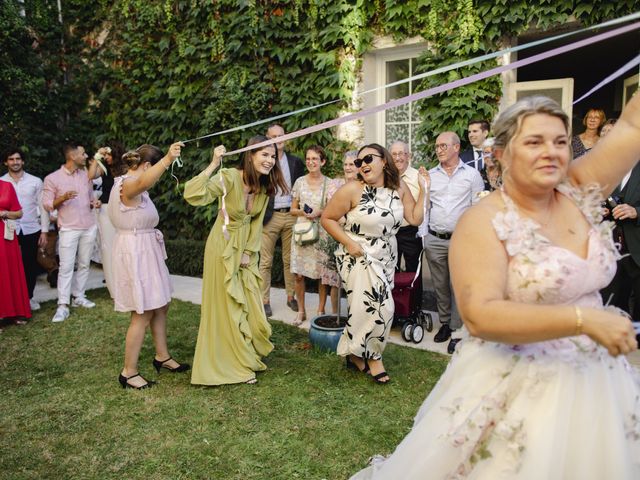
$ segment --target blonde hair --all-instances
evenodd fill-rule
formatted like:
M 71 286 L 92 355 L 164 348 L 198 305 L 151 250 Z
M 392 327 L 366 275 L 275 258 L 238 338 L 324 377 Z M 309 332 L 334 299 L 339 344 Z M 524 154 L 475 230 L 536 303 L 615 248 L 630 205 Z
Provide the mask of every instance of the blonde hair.
M 596 113 L 600 118 L 600 122 L 598 126 L 599 129 L 606 121 L 606 117 L 604 111 L 601 109 L 599 109 L 592 108 L 588 110 L 583 119 L 583 125 L 586 126 L 587 124 L 587 119 L 590 113 Z
M 538 114 L 546 114 L 558 118 L 562 121 L 568 135 L 570 130 L 569 123 L 569 118 L 556 101 L 544 96 L 530 96 L 522 99 L 507 108 L 498 114 L 493 124 L 492 129 L 495 138 L 493 148 L 499 148 L 506 149 L 516 135 L 520 132 L 524 119 L 530 116 Z

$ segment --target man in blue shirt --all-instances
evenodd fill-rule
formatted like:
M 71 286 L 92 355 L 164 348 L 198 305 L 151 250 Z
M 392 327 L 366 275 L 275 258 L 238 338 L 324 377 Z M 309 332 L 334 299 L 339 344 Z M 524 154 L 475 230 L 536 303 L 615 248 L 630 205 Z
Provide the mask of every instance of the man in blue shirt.
M 454 294 L 451 288 L 448 260 L 448 253 L 451 236 L 460 217 L 465 210 L 480 199 L 480 194 L 484 189 L 484 183 L 480 174 L 472 165 L 465 164 L 460 158 L 460 138 L 453 132 L 443 132 L 436 138 L 435 151 L 440 164 L 429 171 L 431 178 L 428 234 L 425 238 L 426 255 L 434 286 L 439 317 L 441 326 L 434 338 L 434 342 L 441 343 L 450 339 L 452 332 L 461 327 L 462 323 L 455 304 Z M 453 353 L 458 340 L 452 338 L 448 346 L 449 353 Z

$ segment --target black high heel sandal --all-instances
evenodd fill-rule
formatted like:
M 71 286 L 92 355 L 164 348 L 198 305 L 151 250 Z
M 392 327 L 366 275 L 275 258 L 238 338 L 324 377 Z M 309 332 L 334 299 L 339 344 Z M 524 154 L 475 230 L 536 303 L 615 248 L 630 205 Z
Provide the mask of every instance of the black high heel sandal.
M 170 357 L 163 361 L 159 361 L 154 358 L 152 363 L 158 373 L 160 373 L 161 368 L 164 368 L 173 373 L 179 373 L 187 371 L 190 369 L 190 365 L 185 363 L 181 364 L 178 364 L 178 367 L 172 368 L 163 364 L 173 359 Z
M 350 355 L 346 355 L 346 363 L 345 365 L 347 369 L 351 369 L 352 370 L 361 372 L 365 374 L 369 372 L 369 366 L 366 358 L 363 358 L 364 366 L 363 370 L 359 368 L 358 365 L 351 360 Z
M 147 389 L 145 388 L 150 388 L 157 382 L 147 380 L 138 373 L 129 377 L 125 377 L 124 375 L 120 374 L 118 379 L 120 384 L 121 384 L 122 388 L 126 389 L 128 388 L 138 390 Z M 137 387 L 128 383 L 128 379 L 129 380 L 136 377 L 140 377 L 147 382 L 146 384 L 141 386 Z

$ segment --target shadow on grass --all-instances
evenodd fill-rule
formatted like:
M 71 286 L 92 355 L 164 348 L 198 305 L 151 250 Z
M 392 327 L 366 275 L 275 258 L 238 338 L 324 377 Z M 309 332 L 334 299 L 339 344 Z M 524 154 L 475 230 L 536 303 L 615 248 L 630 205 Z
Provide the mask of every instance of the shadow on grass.
M 306 332 L 277 321 L 272 322 L 274 350 L 266 360 L 268 371 L 258 374 L 258 384 L 217 387 L 191 387 L 189 374 L 156 373 L 151 364 L 154 352 L 148 335 L 140 357 L 140 373 L 159 382 L 155 388 L 143 391 L 122 390 L 116 380 L 121 368 L 128 315 L 116 313 L 105 289 L 89 294 L 98 306 L 93 310 L 73 309 L 70 318 L 60 325 L 49 322 L 56 308 L 53 302 L 46 303 L 27 326 L 6 328 L 0 336 L 0 387 L 3 403 L 0 415 L 0 479 L 40 478 L 214 479 L 342 479 L 365 466 L 369 455 L 390 453 L 410 428 L 417 409 L 444 370 L 448 358 L 433 353 L 390 345 L 386 349 L 385 364 L 394 381 L 383 388 L 362 374 L 346 370 L 337 356 L 310 350 Z M 191 363 L 199 324 L 200 306 L 174 300 L 169 313 L 169 346 L 173 357 Z

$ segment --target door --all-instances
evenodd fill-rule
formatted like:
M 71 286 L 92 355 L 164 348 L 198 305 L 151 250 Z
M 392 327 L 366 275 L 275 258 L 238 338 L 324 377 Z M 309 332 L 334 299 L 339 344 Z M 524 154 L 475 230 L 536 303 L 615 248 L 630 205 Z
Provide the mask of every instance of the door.
M 558 102 L 570 119 L 572 118 L 572 112 L 573 92 L 574 82 L 573 78 L 560 78 L 562 79 L 541 80 L 537 81 L 517 82 L 511 83 L 507 88 L 508 106 L 523 98 L 534 95 L 544 95 Z

